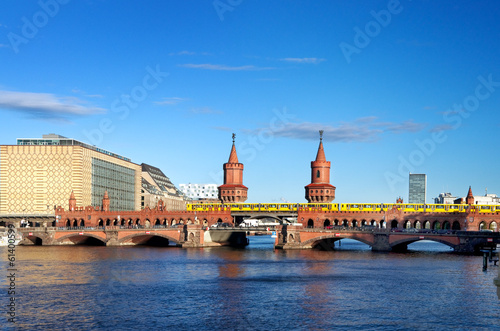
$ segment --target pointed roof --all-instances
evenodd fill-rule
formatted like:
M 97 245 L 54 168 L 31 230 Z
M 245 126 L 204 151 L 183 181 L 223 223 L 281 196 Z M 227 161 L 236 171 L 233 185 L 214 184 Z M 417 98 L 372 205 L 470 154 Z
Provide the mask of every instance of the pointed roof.
M 70 196 L 70 200 L 76 200 L 75 196 L 73 191 L 72 191 Z
M 239 163 L 237 155 L 236 150 L 234 143 L 233 143 L 231 151 L 229 158 L 228 163 Z
M 471 186 L 469 186 L 469 190 L 467 196 L 468 198 L 471 197 L 473 198 L 474 197 L 472 193 Z
M 108 194 L 107 189 L 104 194 L 103 200 L 104 199 L 109 199 L 109 198 Z
M 324 152 L 322 141 L 320 139 L 320 142 L 316 158 L 315 162 L 316 161 L 321 161 L 325 162 L 326 160 L 326 158 Z

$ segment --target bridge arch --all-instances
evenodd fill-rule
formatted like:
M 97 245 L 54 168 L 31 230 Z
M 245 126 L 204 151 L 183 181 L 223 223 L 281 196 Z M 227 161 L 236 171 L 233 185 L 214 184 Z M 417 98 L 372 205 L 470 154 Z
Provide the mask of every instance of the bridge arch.
M 363 238 L 357 235 L 337 236 L 334 234 L 327 234 L 329 235 L 324 235 L 313 238 L 306 241 L 302 243 L 304 246 L 309 246 L 313 248 L 317 248 L 319 246 L 325 247 L 329 245 L 329 243 L 333 243 L 342 239 L 352 239 L 363 243 L 371 247 L 373 247 L 374 243 Z
M 489 224 L 489 229 L 493 231 L 493 232 L 497 232 L 499 230 L 497 230 L 498 228 L 497 223 L 495 221 L 491 221 L 490 226 Z
M 325 227 L 325 228 L 331 225 L 331 223 L 329 219 L 325 219 L 324 224 L 323 222 L 323 227 Z
M 418 220 L 416 220 L 413 225 L 414 228 L 417 229 L 421 229 L 422 227 L 422 225 L 420 221 Z
M 314 221 L 311 219 L 309 219 L 307 223 L 307 228 L 314 228 Z
M 29 236 L 25 234 L 23 236 L 23 241 L 28 241 L 37 246 L 42 245 L 43 245 L 43 241 L 46 239 L 36 234 Z
M 70 241 L 75 245 L 82 245 L 101 246 L 105 246 L 106 244 L 106 240 L 99 236 L 95 235 L 91 233 L 85 233 L 81 235 L 77 233 L 71 233 L 66 235 L 65 235 L 54 241 L 54 244 L 61 244 L 65 242 Z
M 396 228 L 398 228 L 399 223 L 398 222 L 396 219 L 393 219 L 391 222 L 391 229 Z
M 435 220 L 432 225 L 432 229 L 435 230 L 440 230 L 441 228 L 441 223 L 437 220 Z
M 141 233 L 136 233 L 126 236 L 119 240 L 119 245 L 142 245 L 163 246 L 167 246 L 171 242 L 175 243 L 176 245 L 180 245 L 180 241 L 170 236 L 159 233 L 154 232 L 149 234 Z
M 442 237 L 430 237 L 428 236 L 424 238 L 426 239 L 420 239 L 419 237 L 415 236 L 414 238 L 404 239 L 397 241 L 396 241 L 389 245 L 391 246 L 392 250 L 397 251 L 406 251 L 408 246 L 409 245 L 415 242 L 421 241 L 424 240 L 436 242 L 446 245 L 454 249 L 458 246 L 454 243 L 441 238 Z
M 452 230 L 461 230 L 460 222 L 458 221 L 454 221 L 452 225 Z

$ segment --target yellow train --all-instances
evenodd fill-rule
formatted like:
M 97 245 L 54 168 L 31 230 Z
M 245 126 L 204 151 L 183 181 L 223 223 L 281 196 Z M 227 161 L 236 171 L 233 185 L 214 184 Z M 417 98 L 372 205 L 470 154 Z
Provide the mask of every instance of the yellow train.
M 298 208 L 319 208 L 323 211 L 330 211 L 328 210 L 338 211 L 339 205 L 335 203 L 249 203 L 228 203 L 224 204 L 214 203 L 203 203 L 201 204 L 187 204 L 187 211 L 203 211 L 211 209 L 217 209 L 225 207 L 230 207 L 232 212 L 233 211 L 297 211 Z
M 296 211 L 300 208 L 318 208 L 324 211 L 356 211 L 375 212 L 386 211 L 395 208 L 409 213 L 422 212 L 442 213 L 467 212 L 469 206 L 465 204 L 412 204 L 380 203 L 376 204 L 358 203 L 341 204 L 335 203 L 229 203 L 225 204 L 215 203 L 195 203 L 193 204 L 187 204 L 187 211 L 205 211 L 211 209 L 229 208 L 233 211 L 268 211 L 272 212 L 285 211 Z M 480 213 L 496 213 L 500 212 L 500 205 L 470 205 L 471 212 L 477 211 Z

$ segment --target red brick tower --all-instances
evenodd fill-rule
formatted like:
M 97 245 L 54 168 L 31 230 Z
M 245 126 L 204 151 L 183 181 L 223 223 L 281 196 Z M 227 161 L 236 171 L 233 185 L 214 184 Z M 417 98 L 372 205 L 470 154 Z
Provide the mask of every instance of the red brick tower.
M 235 136 L 234 132 L 232 136 L 233 142 L 232 147 L 228 162 L 223 165 L 224 175 L 224 184 L 218 187 L 218 197 L 223 203 L 236 202 L 243 202 L 247 200 L 247 194 L 248 188 L 243 185 L 243 171 L 244 167 L 242 163 L 239 163 L 236 151 L 235 144 Z
M 469 189 L 466 199 L 466 204 L 470 205 L 473 204 L 474 204 L 474 197 L 472 193 L 471 187 L 469 187 Z
M 104 196 L 102 200 L 102 210 L 105 211 L 110 211 L 110 201 L 107 190 L 106 190 L 104 194 Z
M 76 208 L 76 199 L 73 191 L 72 190 L 69 200 L 69 209 L 70 211 L 74 211 Z
M 311 162 L 311 184 L 304 187 L 306 191 L 305 196 L 306 200 L 310 203 L 321 202 L 332 202 L 335 198 L 335 186 L 330 184 L 330 162 L 326 160 L 322 142 L 323 130 L 320 130 L 320 142 L 316 158 L 316 160 Z

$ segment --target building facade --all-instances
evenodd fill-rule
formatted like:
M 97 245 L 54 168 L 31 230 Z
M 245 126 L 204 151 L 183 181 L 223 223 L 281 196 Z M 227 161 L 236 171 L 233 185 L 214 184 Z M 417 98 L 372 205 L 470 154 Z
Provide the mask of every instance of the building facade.
M 186 197 L 171 181 L 159 168 L 143 163 L 141 164 L 142 172 L 141 209 L 148 207 L 152 208 L 157 205 L 159 200 L 163 201 L 163 204 L 166 210 L 186 210 Z
M 39 138 L 29 139 L 21 138 L 17 140 L 17 145 L 0 145 L 0 214 L 50 214 L 54 212 L 55 206 L 65 206 L 72 191 L 77 201 L 81 202 L 82 206 L 100 206 L 106 190 L 111 200 L 110 210 L 140 210 L 141 166 L 133 163 L 127 158 L 72 139 L 66 138 L 58 135 L 50 134 Z
M 190 184 L 179 184 L 179 188 L 189 199 L 194 200 L 212 200 L 217 199 L 218 193 L 217 184 L 194 184 L 188 183 Z
M 408 203 L 413 204 L 426 204 L 426 174 L 413 174 L 409 173 L 409 196 Z

